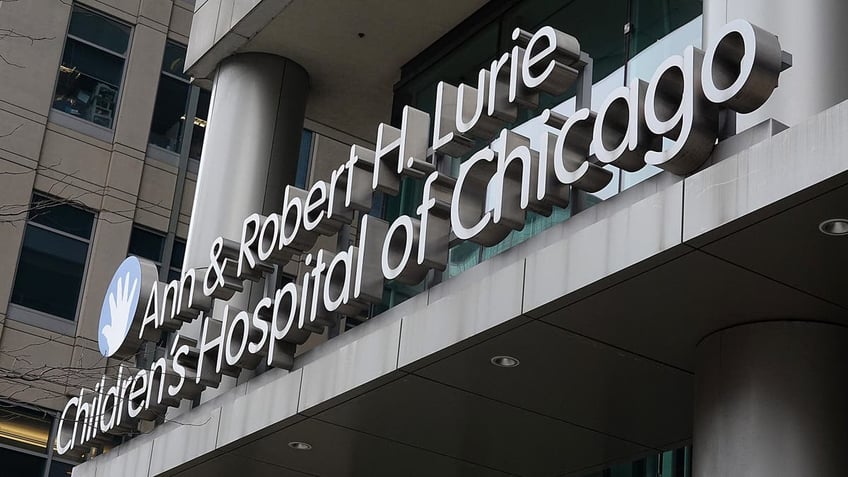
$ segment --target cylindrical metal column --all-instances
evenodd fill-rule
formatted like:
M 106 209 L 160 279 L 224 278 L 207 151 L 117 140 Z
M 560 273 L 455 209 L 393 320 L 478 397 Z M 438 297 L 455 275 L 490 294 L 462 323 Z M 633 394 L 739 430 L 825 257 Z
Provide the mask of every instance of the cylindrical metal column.
M 240 241 L 244 219 L 254 213 L 281 212 L 285 185 L 294 183 L 295 179 L 308 90 L 308 75 L 300 65 L 279 56 L 261 53 L 245 53 L 228 58 L 220 64 L 216 73 L 185 254 L 184 268 L 197 268 L 200 278 L 210 263 L 210 246 L 218 236 L 235 241 Z M 229 302 L 235 308 L 248 310 L 252 289 L 251 283 L 246 282 L 244 292 L 236 294 Z M 234 385 L 236 381 L 225 376 L 218 388 L 205 390 L 202 400 L 209 400 Z M 195 320 L 181 328 L 182 335 L 200 338 L 201 320 Z M 221 320 L 222 307 L 216 305 L 213 316 Z
M 848 1 L 838 0 L 704 0 L 703 45 L 709 45 L 713 34 L 729 21 L 742 18 L 778 36 L 783 50 L 792 54 L 793 66 L 781 74 L 779 87 L 765 105 L 756 112 L 737 116 L 737 131 L 742 131 L 770 117 L 792 126 L 817 113 L 848 99 L 848 56 L 842 50 L 844 43 L 845 20 L 848 16 Z
M 694 477 L 748 476 L 753 477 L 785 477 L 843 475 L 848 467 L 848 342 L 848 328 L 832 324 L 792 321 L 777 321 L 742 325 L 716 332 L 703 340 L 697 348 L 693 457 Z
M 233 56 L 222 62 L 215 77 L 209 119 L 205 137 L 186 248 L 185 267 L 205 268 L 210 262 L 209 253 L 212 242 L 218 235 L 236 241 L 240 239 L 243 220 L 252 213 L 280 212 L 282 205 L 284 185 L 294 183 L 308 88 L 308 75 L 302 67 L 291 61 L 275 55 L 259 53 L 247 53 Z

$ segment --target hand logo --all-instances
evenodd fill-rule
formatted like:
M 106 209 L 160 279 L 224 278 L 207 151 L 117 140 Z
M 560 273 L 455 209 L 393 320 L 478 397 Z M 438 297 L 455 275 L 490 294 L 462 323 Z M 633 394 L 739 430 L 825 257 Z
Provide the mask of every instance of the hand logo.
M 137 258 L 132 256 L 125 259 L 114 275 L 108 289 L 101 308 L 98 339 L 100 351 L 103 356 L 109 357 L 115 355 L 124 343 L 131 327 L 135 316 L 140 294 L 141 279 L 142 275 L 140 262 Z
M 131 322 L 130 309 L 138 288 L 138 278 L 134 278 L 131 286 L 129 285 L 130 279 L 130 274 L 128 271 L 123 278 L 118 278 L 116 290 L 109 293 L 108 295 L 111 323 L 105 324 L 102 328 L 101 333 L 106 341 L 107 347 L 107 351 L 110 355 L 114 353 L 122 343 L 126 335 Z

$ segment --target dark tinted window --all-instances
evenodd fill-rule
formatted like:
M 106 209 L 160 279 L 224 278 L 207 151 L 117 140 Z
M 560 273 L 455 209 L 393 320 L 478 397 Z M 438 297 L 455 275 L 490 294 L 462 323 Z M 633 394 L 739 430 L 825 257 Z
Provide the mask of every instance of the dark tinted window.
M 208 118 L 211 99 L 211 92 L 201 89 L 199 94 L 194 126 L 192 133 L 189 157 L 198 160 L 201 158 L 203 143 L 205 136 L 205 132 Z
M 156 262 L 161 262 L 162 255 L 164 247 L 164 236 L 138 227 L 133 227 L 130 238 L 128 253 L 134 255 Z
M 39 477 L 43 475 L 46 459 L 16 451 L 3 448 L 0 448 L 0 462 L 2 462 L 3 475 L 26 477 Z
M 68 204 L 66 200 L 36 194 L 33 197 L 28 220 L 89 240 L 93 229 L 94 215 L 90 212 Z
M 88 9 L 77 6 L 74 6 L 69 27 L 68 34 L 120 54 L 126 54 L 129 45 L 130 27 L 124 24 Z
M 55 109 L 86 120 L 103 127 L 111 128 L 116 114 L 119 93 L 129 41 L 130 27 L 87 9 L 74 6 L 59 73 L 53 105 Z

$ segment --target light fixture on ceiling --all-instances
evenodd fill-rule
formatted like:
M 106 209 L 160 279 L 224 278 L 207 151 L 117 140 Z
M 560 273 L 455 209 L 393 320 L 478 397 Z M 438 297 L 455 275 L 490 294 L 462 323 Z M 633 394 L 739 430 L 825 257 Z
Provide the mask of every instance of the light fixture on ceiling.
M 513 368 L 519 366 L 520 362 L 517 358 L 510 356 L 502 355 L 491 357 L 490 361 L 493 365 L 504 368 Z
M 299 441 L 293 441 L 288 443 L 288 446 L 293 449 L 301 451 L 307 451 L 312 449 L 312 445 L 308 443 Z
M 831 236 L 844 236 L 848 235 L 848 219 L 838 218 L 823 221 L 819 226 L 819 230 L 824 234 Z

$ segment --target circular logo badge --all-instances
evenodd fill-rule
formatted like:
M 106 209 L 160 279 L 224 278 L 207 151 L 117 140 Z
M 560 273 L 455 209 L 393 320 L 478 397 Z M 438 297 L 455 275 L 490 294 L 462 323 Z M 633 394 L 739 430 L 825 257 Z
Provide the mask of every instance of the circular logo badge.
M 119 350 L 124 342 L 131 327 L 137 309 L 142 283 L 142 271 L 141 264 L 138 258 L 131 256 L 123 261 L 113 276 L 102 305 L 100 315 L 98 341 L 101 354 L 106 357 L 111 357 Z

